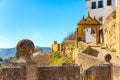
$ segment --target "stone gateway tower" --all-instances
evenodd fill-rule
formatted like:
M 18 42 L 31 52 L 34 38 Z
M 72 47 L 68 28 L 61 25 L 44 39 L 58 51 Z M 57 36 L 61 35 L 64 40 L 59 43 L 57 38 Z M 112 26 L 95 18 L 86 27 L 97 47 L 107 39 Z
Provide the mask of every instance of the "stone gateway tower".
M 117 4 L 116 15 L 116 44 L 117 52 L 117 56 L 120 56 L 120 0 L 117 0 Z

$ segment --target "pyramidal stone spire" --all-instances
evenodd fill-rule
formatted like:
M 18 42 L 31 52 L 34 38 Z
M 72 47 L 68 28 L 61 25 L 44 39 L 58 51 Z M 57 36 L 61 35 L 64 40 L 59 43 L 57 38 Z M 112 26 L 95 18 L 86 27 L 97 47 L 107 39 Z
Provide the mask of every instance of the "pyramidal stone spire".
M 96 19 L 95 15 L 94 18 L 95 19 Z
M 85 19 L 83 15 L 83 21 Z
M 88 17 L 90 17 L 90 13 L 88 11 Z

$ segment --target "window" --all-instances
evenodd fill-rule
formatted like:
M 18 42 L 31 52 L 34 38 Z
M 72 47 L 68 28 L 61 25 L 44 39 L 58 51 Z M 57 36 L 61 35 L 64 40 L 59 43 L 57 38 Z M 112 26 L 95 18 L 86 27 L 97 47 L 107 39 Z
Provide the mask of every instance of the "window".
M 95 9 L 96 7 L 96 2 L 92 2 L 92 9 Z
M 107 0 L 107 6 L 111 6 L 112 5 L 112 1 L 111 0 Z
M 103 1 L 98 1 L 98 8 L 102 8 L 103 6 Z

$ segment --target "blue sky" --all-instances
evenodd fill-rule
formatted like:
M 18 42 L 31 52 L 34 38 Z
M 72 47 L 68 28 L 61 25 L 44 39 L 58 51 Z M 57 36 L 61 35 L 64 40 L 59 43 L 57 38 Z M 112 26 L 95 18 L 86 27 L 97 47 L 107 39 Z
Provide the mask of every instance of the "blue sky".
M 18 41 L 22 39 L 29 39 L 33 41 L 36 46 L 47 47 L 47 46 L 50 47 L 54 40 L 58 41 L 60 43 L 68 34 L 69 33 L 76 30 L 77 24 L 80 20 L 81 20 L 82 16 L 86 16 L 86 4 L 85 0 L 0 0 L 0 48 L 8 48 L 15 47 Z

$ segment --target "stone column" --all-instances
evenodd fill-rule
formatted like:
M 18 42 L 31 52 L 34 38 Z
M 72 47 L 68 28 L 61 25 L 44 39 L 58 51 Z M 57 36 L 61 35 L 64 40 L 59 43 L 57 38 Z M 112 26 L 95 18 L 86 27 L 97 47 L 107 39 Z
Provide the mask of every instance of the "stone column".
M 116 45 L 117 51 L 117 55 L 120 56 L 120 0 L 117 0 L 117 4 L 116 15 Z
M 77 34 L 78 38 L 80 38 L 82 40 L 83 40 L 83 36 L 82 38 L 83 34 L 83 30 L 82 26 L 79 25 L 78 28 L 79 26 L 78 31 L 78 36 Z
M 82 41 L 85 42 L 86 40 L 86 32 L 84 28 L 84 32 L 83 30 L 82 34 L 83 32 L 82 37 Z M 87 29 L 87 28 L 86 27 L 86 29 Z
M 37 72 L 37 64 L 36 63 L 32 61 L 31 57 L 34 51 L 34 47 L 35 49 L 33 42 L 27 39 L 23 39 L 25 40 L 21 40 L 20 43 L 19 41 L 16 47 L 17 53 L 19 55 L 19 59 L 15 62 L 14 61 L 14 66 L 26 67 L 25 68 L 25 69 L 26 75 L 25 73 L 26 77 L 26 80 L 38 80 L 37 77 L 38 79 Z
M 84 26 L 81 26 L 80 31 L 80 35 L 81 41 L 85 42 L 84 41 L 84 33 L 83 29 L 84 31 Z
M 26 80 L 38 80 L 37 77 L 38 77 L 37 74 L 37 64 L 33 62 L 28 62 L 26 65 Z

